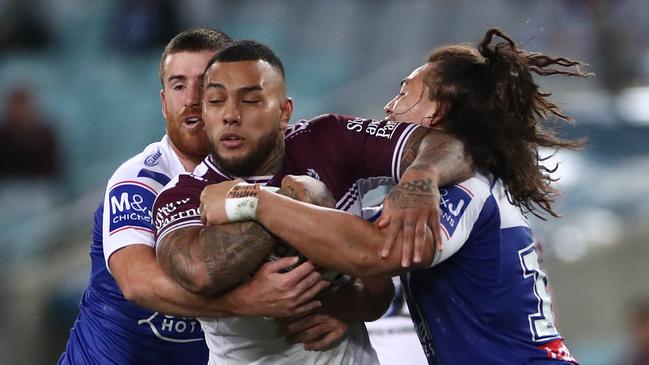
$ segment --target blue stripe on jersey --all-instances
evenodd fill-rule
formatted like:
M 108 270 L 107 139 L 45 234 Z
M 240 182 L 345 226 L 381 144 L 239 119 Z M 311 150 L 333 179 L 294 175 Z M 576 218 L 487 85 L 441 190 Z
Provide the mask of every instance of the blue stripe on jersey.
M 138 174 L 137 176 L 140 177 L 146 177 L 152 179 L 157 182 L 164 186 L 171 180 L 171 178 L 164 174 L 153 171 L 146 169 L 141 169 Z

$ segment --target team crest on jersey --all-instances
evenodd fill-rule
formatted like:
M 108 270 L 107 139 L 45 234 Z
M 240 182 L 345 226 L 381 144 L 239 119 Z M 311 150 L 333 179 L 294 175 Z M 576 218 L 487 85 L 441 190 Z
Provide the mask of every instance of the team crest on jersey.
M 162 153 L 159 149 L 157 152 L 147 157 L 144 162 L 146 166 L 152 167 L 158 164 L 159 161 L 158 161 L 161 156 L 162 156 Z
M 473 195 L 469 190 L 459 185 L 453 186 L 454 187 L 440 189 L 440 203 L 442 228 L 448 237 L 452 236 L 457 227 L 458 223 L 472 199 Z
M 108 195 L 108 199 L 110 214 L 109 234 L 113 234 L 127 228 L 144 229 L 142 230 L 152 231 L 152 222 L 151 211 L 155 198 L 155 194 L 153 189 L 144 184 L 133 182 L 123 182 L 113 186 Z
M 315 179 L 320 180 L 320 177 L 318 173 L 312 168 L 308 168 L 306 172 L 308 176 L 309 176 Z

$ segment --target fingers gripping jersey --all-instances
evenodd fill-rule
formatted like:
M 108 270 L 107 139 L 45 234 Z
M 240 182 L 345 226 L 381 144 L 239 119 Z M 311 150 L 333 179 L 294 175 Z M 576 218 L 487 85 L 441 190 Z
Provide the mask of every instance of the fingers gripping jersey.
M 546 290 L 547 278 L 539 266 L 531 230 L 520 210 L 509 202 L 502 184 L 479 174 L 455 186 L 440 189 L 440 199 L 443 251 L 429 268 L 412 271 L 401 276 L 410 312 L 422 346 L 430 364 L 562 364 L 575 363 L 554 324 L 550 297 Z
M 110 255 L 121 248 L 135 243 L 154 247 L 154 233 L 151 212 L 157 194 L 169 180 L 184 170 L 165 136 L 161 141 L 150 145 L 142 152 L 120 166 L 108 182 L 104 200 L 95 213 L 90 252 L 91 270 L 89 281 L 80 303 L 80 312 L 72 328 L 66 350 L 59 361 L 60 364 L 170 364 L 207 363 L 208 353 L 201 327 L 197 320 L 170 316 L 148 310 L 126 300 L 115 280 L 108 270 L 107 265 Z

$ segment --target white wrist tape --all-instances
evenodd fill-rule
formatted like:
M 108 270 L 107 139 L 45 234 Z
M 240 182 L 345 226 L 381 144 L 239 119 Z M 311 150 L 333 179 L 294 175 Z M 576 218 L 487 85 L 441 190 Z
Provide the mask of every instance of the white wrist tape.
M 258 204 L 258 193 L 260 189 L 270 190 L 274 192 L 278 190 L 278 188 L 272 187 L 261 187 L 257 184 L 241 183 L 237 183 L 228 193 L 225 200 L 225 212 L 226 216 L 230 222 L 236 222 L 247 221 L 256 219 L 256 212 Z

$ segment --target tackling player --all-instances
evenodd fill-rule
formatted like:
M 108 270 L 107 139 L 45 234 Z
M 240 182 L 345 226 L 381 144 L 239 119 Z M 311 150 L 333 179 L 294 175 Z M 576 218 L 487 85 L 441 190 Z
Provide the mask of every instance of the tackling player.
M 203 112 L 211 153 L 192 175 L 181 175 L 167 186 L 156 199 L 153 215 L 157 231 L 156 246 L 158 257 L 164 269 L 187 290 L 204 295 L 209 295 L 226 289 L 242 280 L 270 253 L 274 241 L 257 223 L 204 227 L 200 220 L 199 196 L 206 185 L 245 176 L 247 181 L 263 185 L 275 174 L 298 163 L 310 161 L 307 171 L 314 176 L 319 176 L 331 188 L 336 208 L 360 214 L 360 190 L 388 182 L 420 183 L 431 189 L 439 178 L 442 183 L 453 181 L 450 173 L 446 181 L 435 167 L 443 164 L 424 164 L 425 157 L 442 144 L 454 152 L 447 158 L 454 162 L 463 162 L 463 144 L 446 136 L 412 124 L 368 120 L 338 115 L 325 115 L 307 123 L 299 123 L 287 129 L 293 106 L 291 99 L 286 97 L 284 71 L 280 61 L 268 47 L 249 41 L 241 41 L 229 46 L 213 59 L 205 74 Z M 304 351 L 301 346 L 289 345 L 277 334 L 274 320 L 265 318 L 201 319 L 210 349 L 210 364 L 228 361 L 235 363 L 299 363 L 366 364 L 378 362 L 362 323 L 352 324 L 348 335 L 332 349 L 317 353 Z M 389 278 L 356 282 L 363 287 L 352 287 L 356 297 L 355 305 L 343 306 L 339 301 L 333 304 L 363 320 L 374 320 L 386 309 L 392 297 L 392 284 Z M 407 167 L 419 153 L 420 169 L 403 174 Z M 469 168 L 466 163 L 452 169 L 462 178 Z M 430 208 L 434 199 L 429 196 L 424 205 Z
M 401 91 L 385 108 L 389 119 L 427 121 L 429 125 L 445 130 L 466 141 L 478 171 L 472 178 L 440 190 L 443 250 L 436 256 L 431 245 L 424 252 L 425 269 L 409 271 L 400 266 L 400 255 L 393 252 L 381 260 L 376 254 L 382 247 L 386 232 L 363 220 L 335 210 L 312 206 L 263 189 L 253 189 L 242 183 L 229 182 L 208 187 L 203 194 L 203 215 L 210 224 L 255 219 L 319 265 L 360 277 L 388 276 L 400 272 L 412 318 L 429 364 L 576 364 L 554 323 L 546 276 L 540 268 L 531 231 L 523 212 L 556 214 L 551 205 L 557 193 L 551 185 L 550 170 L 539 163 L 538 147 L 576 148 L 583 142 L 560 139 L 542 123 L 551 116 L 567 119 L 534 82 L 532 74 L 549 75 L 588 76 L 580 70 L 581 63 L 562 58 L 553 58 L 519 49 L 509 37 L 497 29 L 490 29 L 477 49 L 466 45 L 447 46 L 434 50 L 424 65 L 415 70 L 403 81 Z M 282 188 L 306 194 L 316 181 L 307 177 L 286 177 Z M 302 173 L 310 164 L 298 162 L 282 173 Z M 422 186 L 413 184 L 406 189 L 422 190 Z M 505 41 L 492 44 L 494 35 Z
M 155 257 L 153 228 L 150 215 L 154 199 L 165 184 L 178 173 L 190 171 L 207 155 L 208 148 L 201 115 L 201 94 L 202 76 L 209 59 L 232 40 L 224 33 L 207 29 L 192 29 L 178 34 L 166 47 L 161 59 L 160 67 L 162 112 L 166 122 L 167 135 L 122 165 L 109 180 L 104 200 L 95 213 L 90 253 L 92 265 L 89 281 L 80 303 L 80 312 L 73 326 L 65 351 L 59 360 L 59 364 L 206 364 L 208 354 L 200 324 L 192 318 L 196 316 L 253 315 L 277 316 L 300 313 L 319 305 L 312 297 L 327 284 L 308 262 L 287 274 L 279 274 L 282 270 L 295 264 L 296 259 L 288 258 L 265 266 L 253 280 L 218 299 L 209 299 L 191 294 L 180 287 L 162 271 Z M 286 292 L 285 287 L 292 287 L 294 292 Z

